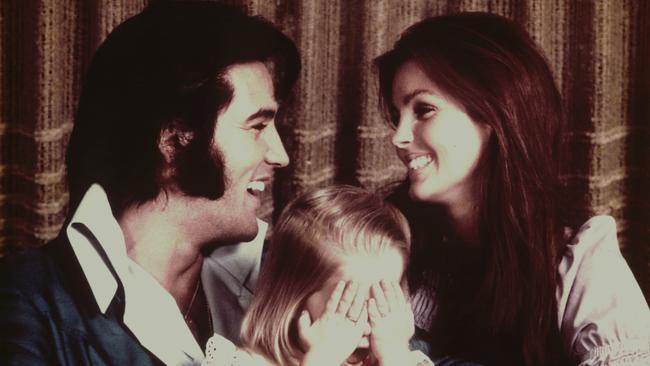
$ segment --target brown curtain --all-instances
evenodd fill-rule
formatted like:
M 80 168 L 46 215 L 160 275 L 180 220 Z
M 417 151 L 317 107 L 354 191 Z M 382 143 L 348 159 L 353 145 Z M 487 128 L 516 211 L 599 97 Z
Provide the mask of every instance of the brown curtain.
M 611 214 L 617 219 L 621 248 L 647 296 L 650 290 L 650 0 L 577 1 L 569 0 L 294 0 L 229 0 L 274 22 L 295 40 L 303 56 L 303 73 L 280 125 L 293 164 L 277 176 L 273 192 L 268 194 L 260 214 L 268 218 L 292 196 L 306 189 L 337 183 L 357 184 L 379 191 L 405 174 L 389 143 L 390 130 L 385 126 L 378 108 L 376 77 L 371 67 L 372 60 L 390 47 L 405 27 L 428 16 L 460 11 L 486 11 L 505 15 L 524 25 L 545 52 L 563 93 L 571 127 L 566 139 L 572 153 L 570 174 L 564 176 L 567 185 L 566 214 L 576 226 L 593 214 Z M 56 236 L 67 214 L 64 155 L 84 74 L 93 51 L 113 27 L 146 6 L 148 0 L 2 0 L 0 9 L 0 84 L 0 253 L 39 245 Z

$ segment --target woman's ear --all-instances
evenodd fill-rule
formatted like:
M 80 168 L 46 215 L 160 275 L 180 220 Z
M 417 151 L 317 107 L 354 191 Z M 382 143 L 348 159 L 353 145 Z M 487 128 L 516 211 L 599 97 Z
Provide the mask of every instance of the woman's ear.
M 177 122 L 169 122 L 164 125 L 160 132 L 158 143 L 159 150 L 167 163 L 172 163 L 179 149 L 185 147 L 190 143 L 194 136 L 194 133 Z

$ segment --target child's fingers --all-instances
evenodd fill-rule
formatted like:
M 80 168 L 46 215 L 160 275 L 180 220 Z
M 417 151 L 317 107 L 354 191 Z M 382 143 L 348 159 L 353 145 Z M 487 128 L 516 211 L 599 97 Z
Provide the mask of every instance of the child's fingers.
M 374 283 L 371 287 L 372 292 L 372 296 L 375 300 L 376 306 L 380 315 L 383 316 L 390 312 L 390 309 L 385 295 L 383 290 L 378 283 Z
M 364 301 L 364 304 L 361 311 L 357 321 L 356 324 L 362 331 L 367 327 L 368 323 L 368 307 L 367 302 Z
M 402 305 L 407 307 L 411 307 L 411 299 L 409 298 L 408 291 L 397 282 L 393 282 L 395 286 L 395 291 L 399 293 L 400 294 L 399 298 Z
M 392 282 L 393 287 L 393 291 L 396 293 L 399 306 L 403 308 L 410 307 L 407 297 L 407 296 L 398 282 Z
M 336 311 L 342 296 L 344 289 L 346 285 L 344 281 L 339 281 L 336 286 L 326 304 L 325 308 L 324 313 L 331 314 Z
M 394 310 L 398 308 L 398 303 L 397 294 L 394 290 L 393 286 L 392 285 L 392 281 L 390 282 L 383 280 L 381 282 L 380 280 L 380 285 L 384 293 L 388 306 L 390 310 Z
M 338 306 L 336 312 L 343 315 L 346 315 L 351 306 L 359 287 L 357 283 L 350 281 L 345 288 L 345 290 L 342 295 L 339 302 L 338 301 Z
M 347 313 L 346 317 L 351 320 L 356 322 L 360 317 L 360 315 L 365 304 L 365 299 L 368 292 L 368 285 L 358 285 L 356 294 L 352 303 Z
M 371 326 L 374 327 L 377 323 L 381 317 L 381 315 L 379 312 L 375 298 L 372 298 L 368 300 L 367 311 L 369 321 Z
M 309 339 L 308 341 L 310 330 L 311 324 L 312 324 L 309 312 L 307 310 L 303 310 L 298 320 L 298 330 L 300 338 L 305 342 L 309 343 Z

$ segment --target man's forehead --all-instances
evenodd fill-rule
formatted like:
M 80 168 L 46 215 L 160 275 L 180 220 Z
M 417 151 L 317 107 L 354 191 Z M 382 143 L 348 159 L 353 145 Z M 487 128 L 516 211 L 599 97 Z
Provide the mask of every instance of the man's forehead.
M 263 109 L 273 109 L 277 110 L 278 106 L 275 96 L 273 80 L 270 72 L 264 63 L 257 61 L 232 65 L 226 70 L 225 77 L 232 86 L 234 94 L 234 99 L 246 98 Z

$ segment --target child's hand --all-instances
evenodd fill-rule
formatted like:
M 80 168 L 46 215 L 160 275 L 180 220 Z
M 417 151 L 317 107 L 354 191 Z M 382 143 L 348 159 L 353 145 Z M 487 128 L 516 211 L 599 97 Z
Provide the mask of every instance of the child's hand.
M 337 285 L 330 297 L 320 318 L 312 323 L 309 312 L 303 311 L 298 321 L 299 336 L 305 348 L 306 354 L 301 365 L 338 365 L 344 362 L 351 354 L 360 342 L 364 329 L 367 325 L 368 311 L 365 302 L 367 290 L 361 291 L 359 285 L 351 282 L 346 285 L 342 280 Z
M 403 365 L 410 356 L 408 343 L 414 332 L 414 319 L 412 310 L 410 305 L 406 300 L 398 283 L 381 281 L 381 284 L 373 284 L 371 288 L 372 298 L 368 300 L 368 311 L 371 328 L 370 342 L 372 350 L 380 365 Z

